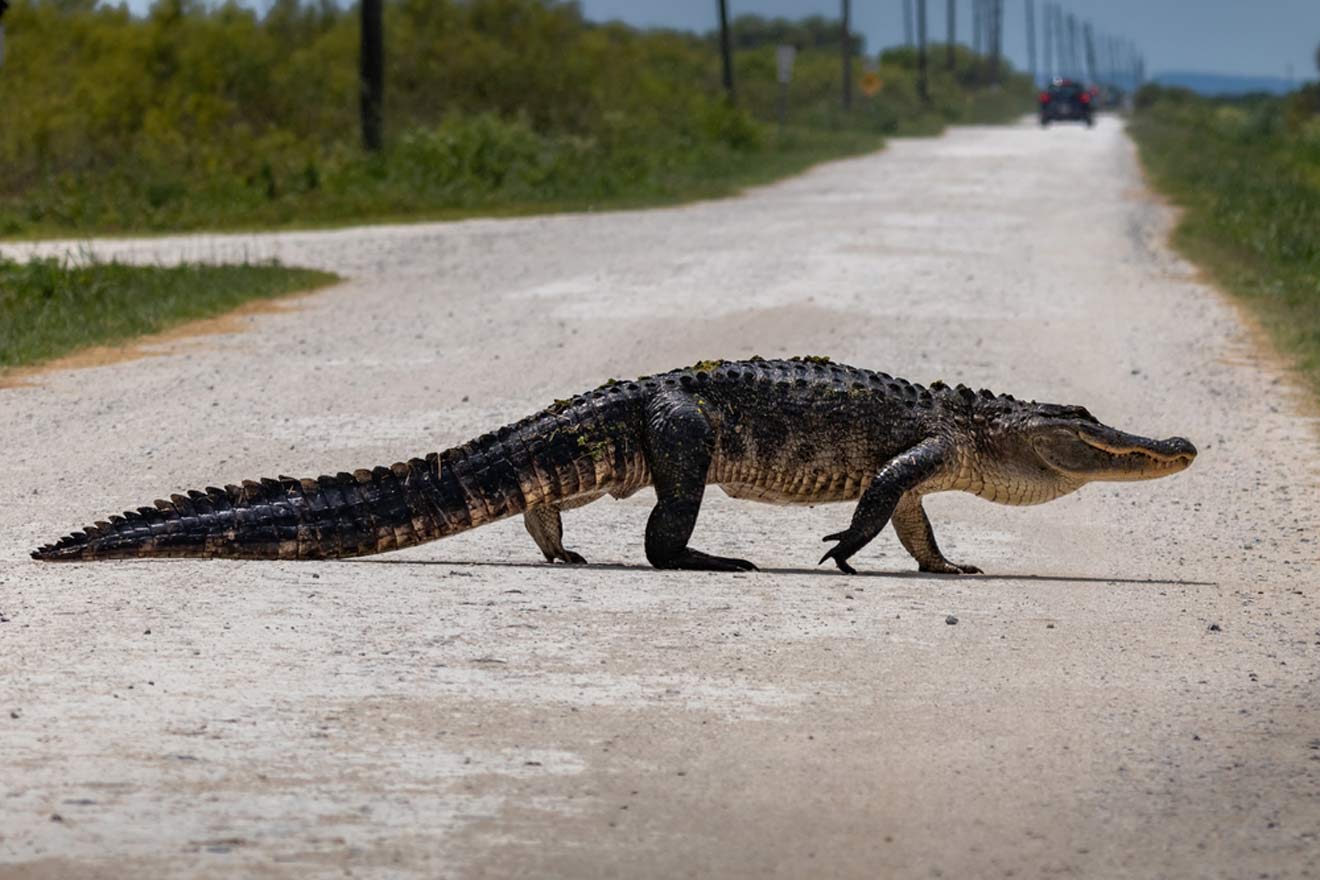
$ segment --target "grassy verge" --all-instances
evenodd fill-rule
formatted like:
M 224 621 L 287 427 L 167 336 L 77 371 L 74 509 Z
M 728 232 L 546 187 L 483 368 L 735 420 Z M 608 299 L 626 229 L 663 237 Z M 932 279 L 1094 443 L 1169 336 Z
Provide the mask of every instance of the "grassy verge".
M 10 200 L 0 197 L 0 237 L 21 240 L 88 234 L 167 233 L 176 231 L 320 228 L 369 223 L 461 219 L 479 216 L 513 216 L 568 211 L 640 208 L 733 195 L 745 188 L 800 173 L 819 163 L 882 149 L 885 136 L 869 131 L 791 128 L 751 151 L 710 144 L 694 150 L 607 157 L 533 134 L 519 123 L 487 118 L 457 121 L 433 132 L 421 133 L 379 158 L 361 157 L 346 162 L 315 187 L 281 186 L 277 197 L 253 191 L 244 180 L 221 180 L 205 186 L 178 186 L 178 198 L 156 199 L 141 191 L 143 178 L 133 175 L 65 179 L 41 191 Z M 455 144 L 466 137 L 476 143 Z
M 1184 92 L 1150 89 L 1142 93 L 1130 128 L 1150 180 L 1184 210 L 1173 237 L 1176 246 L 1252 309 L 1282 349 L 1292 357 L 1315 391 L 1320 394 L 1320 117 L 1312 110 L 1296 112 L 1309 99 L 1306 90 L 1288 99 L 1258 98 L 1229 102 L 1201 99 Z M 1312 96 L 1320 103 L 1320 89 Z
M 105 262 L 36 259 L 23 263 L 0 258 L 0 373 L 11 367 L 38 363 L 88 346 L 120 342 L 139 335 L 159 332 L 186 321 L 215 316 L 250 300 L 271 297 L 328 284 L 335 278 L 325 273 L 266 264 L 219 266 L 188 264 L 175 267 L 141 267 Z

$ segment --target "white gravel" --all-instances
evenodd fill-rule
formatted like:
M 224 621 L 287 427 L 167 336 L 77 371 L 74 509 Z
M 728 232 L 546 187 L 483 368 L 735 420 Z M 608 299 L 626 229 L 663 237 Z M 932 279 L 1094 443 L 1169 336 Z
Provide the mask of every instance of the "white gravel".
M 896 141 L 882 154 L 836 163 L 735 199 L 664 210 L 292 233 L 95 242 L 95 252 L 138 260 L 265 258 L 335 270 L 350 279 L 281 313 L 245 317 L 246 331 L 168 345 L 149 358 L 40 376 L 30 386 L 0 389 L 0 442 L 6 457 L 0 540 L 0 877 L 763 877 L 1317 877 L 1320 872 L 1320 630 L 1316 435 L 1298 390 L 1228 304 L 1163 244 L 1172 213 L 1145 193 L 1131 144 L 1108 118 L 1093 129 L 1021 126 L 954 130 L 941 139 Z M 313 474 L 389 462 L 455 444 L 606 379 L 749 354 L 819 353 L 926 382 L 939 378 L 1087 407 L 1114 426 L 1154 436 L 1187 435 L 1202 451 L 1191 471 L 1157 483 L 1095 485 L 1051 505 L 1017 511 L 954 495 L 929 504 L 946 552 L 991 574 L 964 580 L 921 576 L 889 532 L 861 555 L 855 579 L 815 567 L 823 535 L 847 523 L 848 508 L 784 509 L 733 501 L 711 492 L 695 544 L 758 561 L 764 572 L 731 576 L 650 571 L 641 552 L 648 497 L 601 502 L 566 516 L 567 544 L 600 565 L 583 570 L 547 566 L 517 520 L 397 554 L 344 563 L 141 562 L 54 566 L 28 561 L 27 550 L 108 513 L 183 489 L 278 473 Z

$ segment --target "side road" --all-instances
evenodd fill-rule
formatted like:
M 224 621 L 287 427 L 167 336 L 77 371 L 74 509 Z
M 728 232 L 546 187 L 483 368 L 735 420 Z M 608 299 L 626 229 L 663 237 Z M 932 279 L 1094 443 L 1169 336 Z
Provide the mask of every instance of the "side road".
M 883 154 L 834 163 L 739 198 L 663 210 L 293 233 L 94 242 L 96 253 L 141 261 L 268 259 L 334 271 L 350 280 L 275 313 L 244 315 L 236 331 L 159 345 L 144 357 L 84 370 L 48 372 L 0 393 L 0 447 L 6 450 L 0 548 L 0 877 L 387 877 L 1317 877 L 1320 816 L 1320 453 L 1302 397 L 1228 304 L 1162 243 L 1172 214 L 1144 190 L 1131 143 L 1109 118 L 1093 129 L 1016 126 L 954 130 L 939 139 L 894 141 Z M 822 536 L 847 524 L 849 508 L 782 509 L 709 495 L 694 544 L 757 561 L 763 571 L 735 576 L 649 570 L 641 548 L 650 492 L 568 513 L 565 542 L 596 564 L 584 569 L 547 566 L 517 520 L 395 554 L 341 563 L 142 562 L 55 566 L 28 561 L 28 550 L 106 514 L 184 489 L 282 473 L 309 475 L 387 463 L 458 443 L 606 379 L 750 354 L 821 354 L 926 382 L 941 379 L 1086 407 L 1120 429 L 1193 439 L 1201 454 L 1188 473 L 1148 484 L 1100 484 L 1042 508 L 1010 509 L 955 495 L 928 503 L 948 555 L 985 568 L 983 578 L 920 576 L 889 531 L 856 559 L 857 578 L 816 567 Z M 17 257 L 67 244 L 0 247 Z

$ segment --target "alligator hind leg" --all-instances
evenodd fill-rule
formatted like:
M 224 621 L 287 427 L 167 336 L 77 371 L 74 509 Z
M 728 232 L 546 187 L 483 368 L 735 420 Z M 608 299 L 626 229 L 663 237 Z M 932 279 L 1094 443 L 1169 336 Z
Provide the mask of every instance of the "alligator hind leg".
M 558 560 L 571 564 L 586 564 L 586 560 L 579 554 L 566 549 L 562 542 L 562 520 L 559 506 L 551 504 L 544 504 L 526 509 L 524 516 L 524 525 L 543 553 L 547 561 L 552 563 Z
M 936 541 L 931 525 L 922 505 L 921 497 L 913 492 L 908 492 L 901 497 L 891 518 L 895 531 L 904 547 L 918 563 L 920 571 L 951 574 L 980 574 L 982 570 L 974 566 L 956 564 L 945 558 Z
M 692 396 L 684 392 L 677 391 L 659 395 L 647 406 L 647 456 L 657 497 L 657 503 L 647 522 L 645 545 L 647 559 L 655 568 L 724 571 L 755 571 L 755 566 L 746 560 L 708 555 L 687 546 L 697 520 L 715 442 L 714 431 Z

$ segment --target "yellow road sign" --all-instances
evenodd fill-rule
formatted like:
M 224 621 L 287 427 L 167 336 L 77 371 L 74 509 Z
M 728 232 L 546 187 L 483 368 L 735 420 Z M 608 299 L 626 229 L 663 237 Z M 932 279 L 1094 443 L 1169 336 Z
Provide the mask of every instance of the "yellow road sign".
M 877 73 L 873 72 L 867 72 L 860 78 L 860 88 L 863 94 L 869 97 L 878 93 L 883 87 L 883 81 Z

